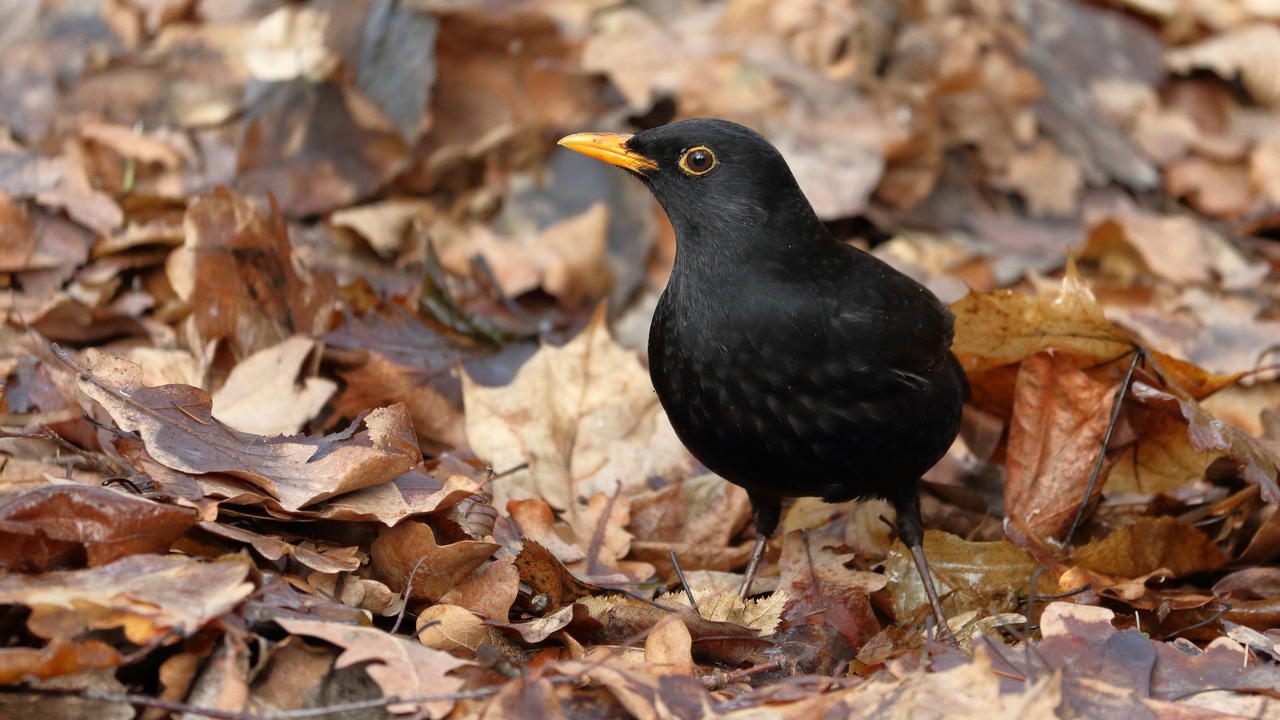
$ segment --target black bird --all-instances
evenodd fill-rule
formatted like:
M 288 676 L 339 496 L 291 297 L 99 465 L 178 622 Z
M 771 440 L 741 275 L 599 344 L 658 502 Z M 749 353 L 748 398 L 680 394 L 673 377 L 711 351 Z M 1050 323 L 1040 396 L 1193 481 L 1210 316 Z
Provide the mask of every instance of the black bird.
M 678 242 L 674 267 L 651 324 L 648 349 L 651 379 L 681 442 L 709 469 L 748 491 L 758 538 L 742 591 L 746 595 L 767 538 L 777 529 L 783 497 L 817 496 L 831 503 L 876 496 L 896 507 L 898 535 L 911 550 L 942 634 L 950 635 L 925 559 L 918 489 L 919 478 L 945 454 L 957 434 L 968 388 L 964 372 L 950 351 L 953 317 L 929 290 L 872 255 L 836 240 L 819 220 L 781 155 L 765 138 L 742 125 L 715 119 L 692 119 L 633 134 L 583 133 L 562 138 L 561 145 L 631 171 L 646 184 L 670 218 Z

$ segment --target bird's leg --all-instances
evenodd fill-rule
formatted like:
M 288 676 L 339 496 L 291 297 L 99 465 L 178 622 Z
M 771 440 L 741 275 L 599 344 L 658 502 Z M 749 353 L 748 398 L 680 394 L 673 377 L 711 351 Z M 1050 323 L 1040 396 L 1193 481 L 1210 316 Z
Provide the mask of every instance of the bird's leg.
M 742 586 L 740 588 L 740 596 L 745 599 L 750 595 L 750 589 L 769 538 L 776 529 L 780 518 L 781 510 L 781 501 L 775 497 L 748 492 L 752 508 L 753 520 L 757 534 Z
M 745 599 L 750 596 L 750 588 L 757 570 L 768 540 L 765 535 L 757 533 L 745 576 L 739 592 L 741 598 Z
M 917 489 L 913 487 L 903 497 L 894 501 L 897 514 L 899 536 L 910 550 L 917 570 L 920 576 L 933 614 L 938 625 L 938 635 L 945 641 L 953 645 L 958 645 L 956 639 L 951 631 L 932 578 L 931 571 L 923 547 L 923 526 Z

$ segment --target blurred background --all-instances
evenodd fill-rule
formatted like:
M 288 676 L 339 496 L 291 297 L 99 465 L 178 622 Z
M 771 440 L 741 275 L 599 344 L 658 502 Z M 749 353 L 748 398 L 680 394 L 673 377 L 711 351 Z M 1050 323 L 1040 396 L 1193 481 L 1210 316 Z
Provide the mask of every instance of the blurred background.
M 755 127 L 780 148 L 821 216 L 837 236 L 875 251 L 952 302 L 971 288 L 1041 291 L 1074 253 L 1111 317 L 1155 347 L 1224 374 L 1258 367 L 1280 334 L 1276 313 L 1280 180 L 1280 3 L 1263 0 L 1069 2 L 1065 0 L 520 1 L 376 0 L 0 0 L 0 280 L 6 295 L 0 315 L 58 342 L 109 346 L 127 354 L 182 346 L 195 353 L 165 377 L 214 388 L 237 360 L 297 332 L 322 339 L 342 388 L 322 414 L 325 428 L 426 385 L 435 394 L 413 413 L 423 441 L 436 448 L 462 444 L 457 361 L 481 382 L 502 384 L 533 350 L 535 338 L 563 339 L 605 298 L 620 342 L 639 348 L 675 251 L 669 225 L 641 185 L 619 170 L 555 147 L 557 137 L 582 130 L 633 131 L 688 117 L 719 116 Z M 220 288 L 231 279 L 284 290 L 281 299 L 234 303 Z M 216 236 L 234 249 L 235 264 L 213 262 L 199 239 Z

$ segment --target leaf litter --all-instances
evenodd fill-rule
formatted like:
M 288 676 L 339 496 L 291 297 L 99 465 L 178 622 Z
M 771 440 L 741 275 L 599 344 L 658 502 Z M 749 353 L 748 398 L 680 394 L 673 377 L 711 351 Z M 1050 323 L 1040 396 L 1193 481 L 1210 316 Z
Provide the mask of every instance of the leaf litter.
M 27 3 L 0 36 L 0 598 L 0 708 L 38 698 L 51 713 L 157 717 L 209 710 L 237 720 L 300 711 L 443 718 L 865 716 L 960 717 L 1280 717 L 1280 581 L 1271 568 L 1280 546 L 1280 385 L 1277 381 L 1280 163 L 1273 12 L 1263 3 L 991 2 L 972 5 L 734 0 L 616 5 L 580 0 L 517 3 L 267 3 L 143 2 Z M 974 389 L 961 439 L 924 482 L 925 543 L 959 649 L 935 642 L 920 582 L 882 504 L 792 502 L 749 599 L 736 593 L 752 541 L 746 493 L 702 469 L 679 443 L 654 396 L 638 345 L 671 261 L 671 238 L 660 213 L 634 183 L 554 154 L 554 138 L 583 129 L 635 129 L 704 114 L 757 126 L 779 146 L 829 229 L 923 281 L 953 305 L 957 353 Z

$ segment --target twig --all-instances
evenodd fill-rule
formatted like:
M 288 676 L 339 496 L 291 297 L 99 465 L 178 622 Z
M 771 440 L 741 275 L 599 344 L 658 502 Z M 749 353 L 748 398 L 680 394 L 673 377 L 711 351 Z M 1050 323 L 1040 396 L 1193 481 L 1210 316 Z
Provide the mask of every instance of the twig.
M 95 454 L 77 446 L 61 436 L 46 425 L 37 432 L 14 431 L 0 428 L 0 438 L 47 440 L 72 453 L 83 458 L 100 471 L 110 475 L 118 474 L 118 468 L 113 468 Z
M 528 468 L 530 463 L 524 462 L 500 472 L 494 472 L 490 467 L 490 474 L 486 481 L 487 482 L 491 482 L 505 477 Z
M 781 668 L 781 663 L 778 659 L 764 663 L 755 665 L 751 667 L 737 670 L 727 673 L 718 672 L 705 676 L 702 681 L 704 686 L 708 689 L 717 689 L 734 682 L 745 679 L 753 675 Z
M 427 557 L 426 555 L 422 555 L 415 564 L 406 582 L 406 586 L 402 600 L 402 605 L 397 615 L 396 620 L 390 632 L 393 635 L 397 633 L 405 614 L 409 600 L 413 583 L 420 567 Z
M 669 556 L 676 574 L 695 614 L 701 617 L 701 613 L 692 590 L 687 581 L 680 565 L 675 550 L 670 550 Z
M 125 487 L 134 494 L 140 495 L 144 494 L 137 484 L 126 478 L 120 477 L 114 477 L 103 480 L 101 485 L 105 487 L 117 484 L 121 485 Z
M 615 491 L 608 499 L 604 509 L 597 521 L 588 549 L 587 559 L 587 574 L 591 576 L 599 575 L 603 569 L 600 565 L 599 557 L 612 511 L 617 499 L 621 493 L 622 485 L 620 481 L 616 484 Z
M 1207 618 L 1189 626 L 1180 629 L 1163 637 L 1161 640 L 1166 642 L 1176 637 L 1181 634 L 1216 622 L 1232 609 L 1232 605 L 1228 602 L 1220 599 L 1218 599 L 1219 607 L 1215 613 Z
M 1146 352 L 1135 346 L 1132 359 L 1115 397 L 1111 415 L 1101 446 L 1082 500 L 1073 518 L 1070 528 L 1063 541 L 1063 547 L 1069 546 L 1081 523 L 1098 482 L 1109 444 L 1118 421 L 1123 402 L 1128 393 L 1139 360 Z

